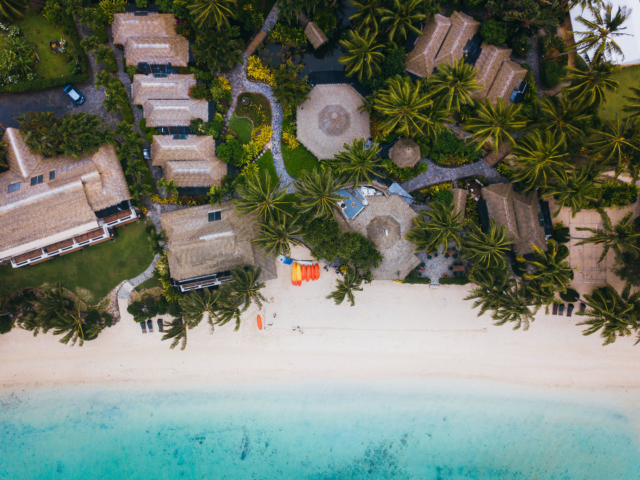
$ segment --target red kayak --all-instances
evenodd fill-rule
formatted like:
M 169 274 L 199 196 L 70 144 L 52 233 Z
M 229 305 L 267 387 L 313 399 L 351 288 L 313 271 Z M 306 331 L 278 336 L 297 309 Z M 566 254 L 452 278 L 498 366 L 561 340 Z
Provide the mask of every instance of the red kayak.
M 257 318 L 257 323 L 259 330 L 262 330 L 263 326 L 262 328 L 262 320 L 260 315 L 258 315 Z

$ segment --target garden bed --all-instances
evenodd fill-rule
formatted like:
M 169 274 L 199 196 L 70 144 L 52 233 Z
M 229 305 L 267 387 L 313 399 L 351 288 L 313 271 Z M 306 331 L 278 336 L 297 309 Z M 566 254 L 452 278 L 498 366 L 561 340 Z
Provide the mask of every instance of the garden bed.
M 246 92 L 239 95 L 234 114 L 239 118 L 247 118 L 253 123 L 254 128 L 263 125 L 271 125 L 272 121 L 271 109 L 267 98 L 260 94 Z M 249 106 L 243 104 L 243 99 L 249 99 Z

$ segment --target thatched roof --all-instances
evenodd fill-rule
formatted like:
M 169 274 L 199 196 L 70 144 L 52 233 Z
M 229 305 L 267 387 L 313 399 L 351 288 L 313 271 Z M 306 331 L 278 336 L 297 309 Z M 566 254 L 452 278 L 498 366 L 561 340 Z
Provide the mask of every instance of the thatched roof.
M 421 34 L 416 41 L 414 49 L 409 53 L 405 64 L 406 70 L 421 77 L 428 77 L 433 71 L 436 56 L 451 26 L 451 20 L 437 13 L 434 18 L 425 25 Z
M 220 206 L 205 205 L 161 214 L 161 225 L 166 232 L 168 248 L 167 254 L 171 277 L 176 280 L 182 280 L 209 275 L 231 269 L 236 266 L 257 265 L 264 264 L 262 280 L 275 278 L 275 261 L 271 255 L 264 261 L 262 252 L 257 252 L 251 241 L 257 234 L 258 230 L 255 218 L 251 215 L 240 217 L 229 200 Z M 208 214 L 214 211 L 221 211 L 221 220 L 209 222 Z
M 0 258 L 13 256 L 66 239 L 96 228 L 98 223 L 94 212 L 117 204 L 130 198 L 125 178 L 112 146 L 106 145 L 93 155 L 77 159 L 61 156 L 48 158 L 30 153 L 17 129 L 8 128 L 3 139 L 9 145 L 8 152 L 10 170 L 0 174 Z M 8 185 L 20 182 L 20 189 L 8 194 Z M 42 175 L 42 183 L 31 186 L 30 179 Z
M 145 16 L 138 16 L 131 13 L 118 13 L 114 15 L 114 21 L 112 24 L 112 31 L 114 40 L 114 44 L 125 45 L 128 39 L 133 38 L 160 38 L 176 36 L 175 27 L 176 22 L 173 14 L 155 14 L 151 13 Z
M 199 118 L 207 122 L 208 118 L 208 102 L 205 100 L 148 100 L 143 107 L 143 115 L 146 120 L 146 125 L 150 127 L 165 126 L 188 126 L 192 119 Z
M 413 167 L 417 164 L 421 157 L 420 152 L 420 148 L 416 142 L 408 138 L 402 138 L 389 150 L 389 158 L 398 166 L 402 168 Z
M 227 174 L 227 165 L 215 156 L 215 143 L 212 136 L 204 136 L 188 135 L 186 139 L 175 139 L 171 136 L 155 135 L 151 147 L 152 165 L 163 167 L 163 176 L 167 179 L 173 179 L 179 186 L 188 187 L 208 187 L 221 184 L 221 180 Z
M 346 84 L 322 84 L 312 89 L 308 100 L 297 108 L 297 124 L 298 140 L 320 160 L 333 159 L 334 155 L 344 150 L 344 144 L 350 144 L 357 138 L 369 139 L 370 135 L 370 121 L 369 114 L 364 110 L 358 110 L 363 104 L 363 99 L 354 88 Z
M 511 154 L 512 149 L 509 142 L 502 142 L 498 148 L 497 152 L 493 149 L 482 159 L 491 167 L 495 167 L 498 163 Z
M 464 189 L 456 188 L 452 188 L 451 190 L 454 196 L 453 199 L 454 210 L 453 214 L 456 215 L 461 212 L 465 212 L 466 200 L 468 195 L 468 191 Z
M 319 26 L 314 22 L 309 22 L 305 28 L 304 33 L 311 44 L 313 45 L 314 49 L 317 49 L 325 43 L 328 42 L 328 38 Z
M 220 186 L 223 178 L 227 173 L 227 165 L 219 159 L 215 158 L 207 161 L 190 161 L 186 160 L 170 161 L 166 161 L 163 170 L 163 175 L 166 179 L 173 180 L 181 187 L 210 187 L 214 185 Z
M 215 143 L 212 136 L 206 136 L 188 135 L 186 139 L 175 139 L 170 135 L 154 135 L 151 150 L 152 164 L 155 166 L 163 166 L 164 162 L 168 160 L 209 160 L 215 158 Z
M 514 88 L 518 86 L 524 79 L 527 73 L 527 70 L 511 60 L 505 60 L 502 64 L 500 69 L 487 95 L 487 99 L 494 104 L 497 98 L 502 98 L 506 105 L 511 104 L 510 96 Z
M 482 189 L 482 195 L 486 203 L 490 217 L 494 219 L 499 226 L 505 225 L 509 235 L 515 239 L 514 246 L 517 255 L 524 255 L 532 252 L 531 245 L 532 243 L 544 249 L 546 245 L 544 229 L 539 222 L 540 207 L 537 192 L 516 193 L 511 183 L 503 183 L 487 186 Z
M 380 266 L 372 272 L 376 279 L 383 280 L 403 279 L 414 268 L 421 262 L 413 252 L 415 246 L 404 238 L 413 225 L 413 219 L 418 216 L 405 201 L 399 195 L 384 196 L 366 196 L 369 204 L 362 212 L 352 220 L 345 221 L 348 228 L 361 233 L 375 243 L 377 249 L 383 254 L 384 258 Z
M 132 86 L 132 90 L 133 104 L 142 105 L 148 100 L 157 99 L 165 99 L 184 100 L 189 99 L 189 89 L 197 84 L 193 74 L 185 75 L 171 74 L 166 77 L 155 77 L 151 75 L 134 75 L 134 80 Z
M 141 62 L 153 64 L 165 64 L 170 63 L 174 66 L 182 66 L 186 67 L 189 59 L 189 47 L 188 40 L 180 35 L 175 37 L 159 38 L 131 38 L 126 41 L 125 48 L 125 56 L 128 65 L 136 65 Z
M 466 14 L 456 11 L 454 11 L 450 18 L 451 22 L 451 26 L 435 60 L 436 65 L 442 63 L 453 63 L 461 59 L 463 55 L 463 50 L 467 42 L 479 31 L 481 24 Z
M 487 44 L 483 42 L 481 46 L 481 52 L 475 64 L 477 75 L 476 79 L 478 84 L 482 89 L 472 93 L 472 97 L 479 99 L 485 98 L 504 60 L 508 59 L 512 51 L 511 49 L 501 47 Z

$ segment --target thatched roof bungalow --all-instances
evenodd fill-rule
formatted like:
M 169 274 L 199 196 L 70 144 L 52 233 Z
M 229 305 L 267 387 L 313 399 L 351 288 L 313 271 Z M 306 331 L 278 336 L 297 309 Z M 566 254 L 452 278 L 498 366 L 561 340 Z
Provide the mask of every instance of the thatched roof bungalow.
M 481 52 L 475 64 L 477 75 L 476 79 L 478 84 L 482 89 L 472 93 L 471 96 L 478 99 L 485 98 L 503 62 L 508 59 L 512 51 L 511 49 L 501 47 L 482 43 L 481 48 Z
M 176 288 L 183 291 L 221 284 L 228 279 L 231 269 L 237 266 L 253 265 L 262 267 L 261 281 L 277 278 L 274 256 L 264 257 L 263 253 L 258 251 L 251 241 L 258 233 L 257 221 L 252 215 L 240 216 L 233 206 L 232 202 L 228 201 L 219 206 L 204 205 L 161 214 L 161 224 L 166 233 L 168 250 L 167 255 L 171 277 Z
M 370 119 L 367 111 L 359 108 L 364 104 L 363 99 L 354 88 L 346 84 L 322 84 L 315 87 L 310 91 L 309 99 L 299 106 L 297 110 L 297 130 L 298 140 L 320 160 L 332 159 L 335 155 L 344 150 L 344 144 L 351 144 L 355 139 L 360 138 L 368 139 L 370 135 Z
M 467 42 L 479 31 L 481 24 L 466 14 L 456 11 L 454 11 L 450 18 L 451 22 L 451 26 L 435 60 L 436 65 L 443 63 L 453 63 L 459 60 L 463 57 L 463 50 Z
M 157 77 L 150 75 L 134 75 L 134 80 L 132 86 L 132 103 L 136 105 L 143 105 L 148 100 L 156 100 L 160 99 L 169 100 L 188 100 L 190 88 L 196 85 L 196 81 L 193 74 L 185 75 L 171 74 L 166 77 Z
M 150 127 L 167 126 L 188 126 L 193 119 L 199 118 L 205 121 L 208 121 L 208 102 L 205 100 L 149 100 L 144 103 L 143 110 L 143 115 L 146 120 L 146 125 Z
M 451 190 L 453 194 L 453 200 L 452 202 L 454 206 L 454 210 L 453 214 L 456 215 L 461 212 L 464 212 L 466 207 L 466 201 L 468 196 L 468 192 L 466 189 L 456 188 L 452 188 Z
M 421 159 L 420 148 L 416 142 L 408 138 L 402 138 L 395 143 L 389 152 L 389 157 L 399 168 L 405 168 L 414 167 L 418 162 Z
M 162 14 L 136 15 L 133 13 L 115 13 L 112 25 L 112 31 L 114 40 L 114 44 L 125 45 L 130 38 L 166 38 L 176 36 L 175 27 L 176 21 L 173 14 Z
M 189 47 L 188 40 L 181 36 L 173 36 L 175 37 L 155 38 L 129 38 L 124 45 L 124 54 L 128 65 L 137 65 L 138 63 L 161 64 L 166 64 L 171 63 L 172 66 L 186 67 L 189 59 Z
M 506 106 L 507 105 L 511 104 L 510 96 L 514 89 L 523 81 L 527 74 L 527 70 L 518 64 L 510 60 L 505 60 L 502 64 L 500 69 L 487 94 L 487 98 L 491 103 L 495 103 L 498 98 L 502 98 Z
M 317 49 L 328 41 L 327 37 L 321 28 L 314 22 L 308 22 L 308 23 L 304 30 L 304 34 L 315 49 Z
M 405 64 L 406 70 L 420 77 L 428 77 L 433 71 L 435 64 L 435 59 L 446 36 L 451 26 L 451 20 L 440 14 L 436 14 L 423 28 L 422 33 L 416 41 L 414 48 L 408 55 Z

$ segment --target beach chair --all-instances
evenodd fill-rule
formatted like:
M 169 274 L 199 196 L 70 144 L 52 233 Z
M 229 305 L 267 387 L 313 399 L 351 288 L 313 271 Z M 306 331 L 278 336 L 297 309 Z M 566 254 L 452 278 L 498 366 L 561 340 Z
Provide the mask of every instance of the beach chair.
M 140 323 L 141 329 L 142 329 L 142 333 L 147 333 L 146 326 L 145 322 L 144 321 Z
M 553 315 L 557 315 L 558 311 L 558 305 L 559 304 L 555 303 L 553 305 L 552 313 Z
M 163 332 L 163 321 L 162 319 L 158 319 L 157 321 L 158 327 L 159 332 Z
M 581 302 L 580 305 L 580 312 L 584 312 L 586 309 L 586 304 L 583 302 Z
M 153 333 L 153 323 L 151 319 L 150 319 L 148 320 L 147 321 L 147 326 L 150 333 Z
M 568 304 L 567 313 L 566 317 L 571 317 L 574 309 L 574 305 L 572 304 Z
M 564 312 L 564 304 L 560 304 L 559 307 L 559 315 L 562 316 L 563 316 Z

